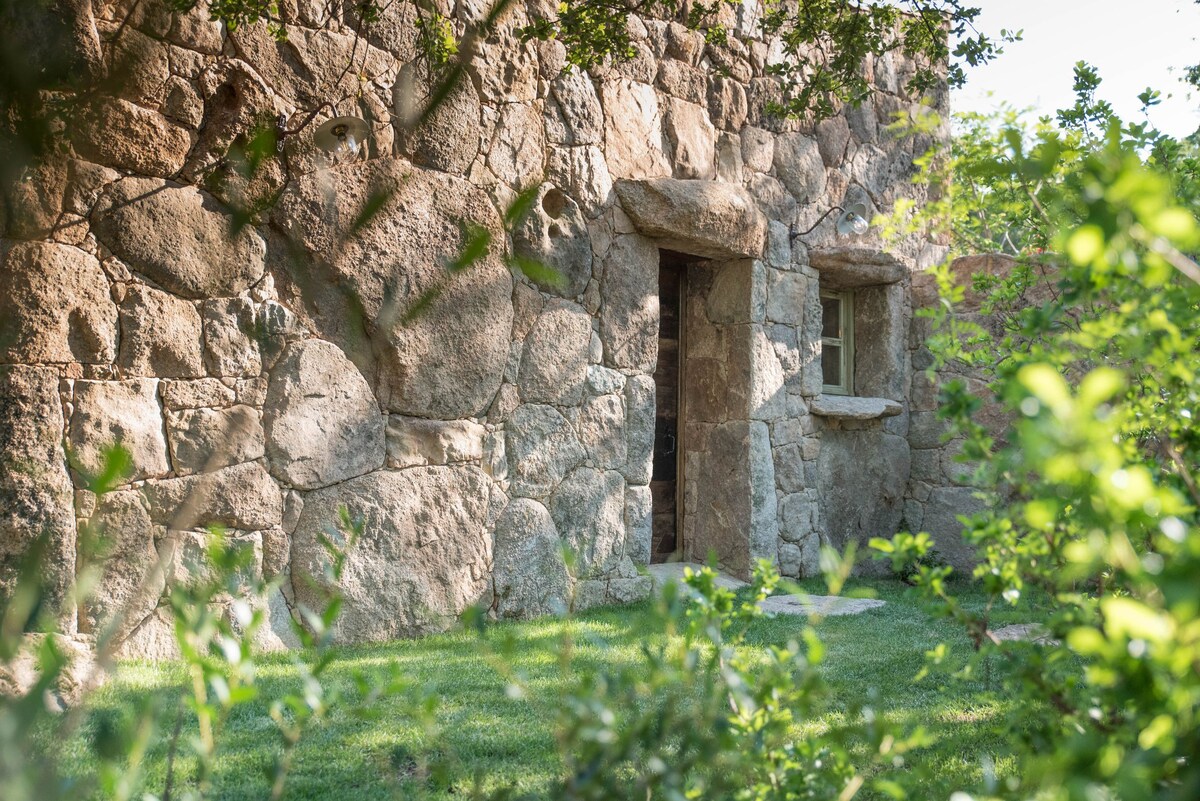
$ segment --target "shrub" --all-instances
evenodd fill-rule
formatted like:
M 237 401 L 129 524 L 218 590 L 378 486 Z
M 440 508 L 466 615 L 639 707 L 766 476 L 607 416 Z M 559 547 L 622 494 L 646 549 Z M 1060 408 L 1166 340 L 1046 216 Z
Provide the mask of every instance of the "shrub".
M 986 615 L 964 611 L 946 581 L 949 569 L 923 566 L 916 573 L 919 585 L 965 624 L 983 653 L 1019 650 L 1008 691 L 1029 700 L 1025 726 L 1011 735 L 1021 757 L 1020 773 L 1006 786 L 985 791 L 988 797 L 1067 799 L 1128 798 L 1195 799 L 1200 791 L 1200 599 L 1194 579 L 1200 572 L 1197 475 L 1200 441 L 1192 421 L 1198 410 L 1200 269 L 1190 255 L 1200 250 L 1200 226 L 1189 208 L 1200 194 L 1197 141 L 1174 141 L 1147 126 L 1124 124 L 1095 98 L 1096 73 L 1082 64 L 1077 69 L 1078 104 L 1060 114 L 1061 128 L 1044 119 L 1031 131 L 1012 113 L 1000 121 L 971 117 L 947 164 L 929 162 L 931 179 L 948 190 L 917 224 L 937 224 L 954 233 L 961 248 L 1002 247 L 1016 256 L 1019 267 L 1006 277 L 981 277 L 1004 324 L 997 335 L 954 315 L 953 307 L 963 296 L 945 267 L 938 273 L 944 301 L 934 311 L 936 368 L 954 361 L 987 371 L 991 393 L 1005 403 L 1015 422 L 1000 443 L 971 417 L 981 403 L 957 380 L 941 387 L 941 412 L 967 440 L 965 458 L 986 463 L 980 475 L 999 504 L 963 523 L 982 560 L 974 572 L 996 605 L 1020 606 L 1031 591 L 1054 600 L 1048 641 L 1040 647 L 995 643 Z M 898 565 L 925 556 L 931 541 L 918 535 L 875 544 Z M 1053 287 L 1045 301 L 1031 302 L 1026 290 L 1039 280 Z M 952 170 L 960 182 L 944 183 Z

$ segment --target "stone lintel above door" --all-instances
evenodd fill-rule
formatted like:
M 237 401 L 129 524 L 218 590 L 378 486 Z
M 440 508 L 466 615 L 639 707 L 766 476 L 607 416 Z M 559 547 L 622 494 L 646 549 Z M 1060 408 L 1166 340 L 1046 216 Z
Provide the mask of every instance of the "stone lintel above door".
M 710 259 L 720 260 L 762 257 L 767 240 L 767 221 L 750 194 L 740 187 L 718 181 L 659 178 L 648 180 L 618 180 L 614 186 L 623 208 L 643 235 L 653 238 L 663 248 Z

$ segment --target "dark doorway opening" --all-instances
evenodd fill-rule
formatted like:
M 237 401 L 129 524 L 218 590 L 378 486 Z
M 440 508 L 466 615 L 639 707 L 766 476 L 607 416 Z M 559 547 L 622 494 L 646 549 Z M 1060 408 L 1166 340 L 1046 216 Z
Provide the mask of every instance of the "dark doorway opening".
M 682 464 L 680 459 L 683 411 L 683 404 L 680 395 L 684 330 L 682 301 L 686 296 L 686 256 L 668 251 L 660 251 L 659 280 L 659 303 L 660 321 L 658 359 L 654 376 L 656 391 L 656 421 L 651 488 L 653 523 L 651 563 L 670 561 L 677 552 L 682 552 L 681 531 L 682 506 L 680 497 Z

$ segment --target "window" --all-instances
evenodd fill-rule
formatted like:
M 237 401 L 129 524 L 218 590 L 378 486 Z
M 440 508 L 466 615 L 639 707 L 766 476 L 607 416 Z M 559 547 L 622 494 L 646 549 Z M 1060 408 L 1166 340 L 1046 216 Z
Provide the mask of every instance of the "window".
M 822 345 L 822 370 L 823 382 L 822 391 L 827 394 L 849 395 L 853 393 L 854 356 L 853 329 L 853 293 L 849 291 L 821 291 L 822 323 L 821 341 Z

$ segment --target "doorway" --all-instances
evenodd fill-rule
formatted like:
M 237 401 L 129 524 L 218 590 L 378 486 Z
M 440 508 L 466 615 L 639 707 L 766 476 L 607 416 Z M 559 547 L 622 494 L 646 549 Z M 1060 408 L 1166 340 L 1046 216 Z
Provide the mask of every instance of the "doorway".
M 671 561 L 676 554 L 682 552 L 681 529 L 683 506 L 681 501 L 682 479 L 681 441 L 683 430 L 683 401 L 680 390 L 682 385 L 684 325 L 683 301 L 686 297 L 687 260 L 683 255 L 667 251 L 659 251 L 659 328 L 658 359 L 654 375 L 656 391 L 656 415 L 652 479 L 650 485 L 652 500 L 652 532 L 651 563 Z

